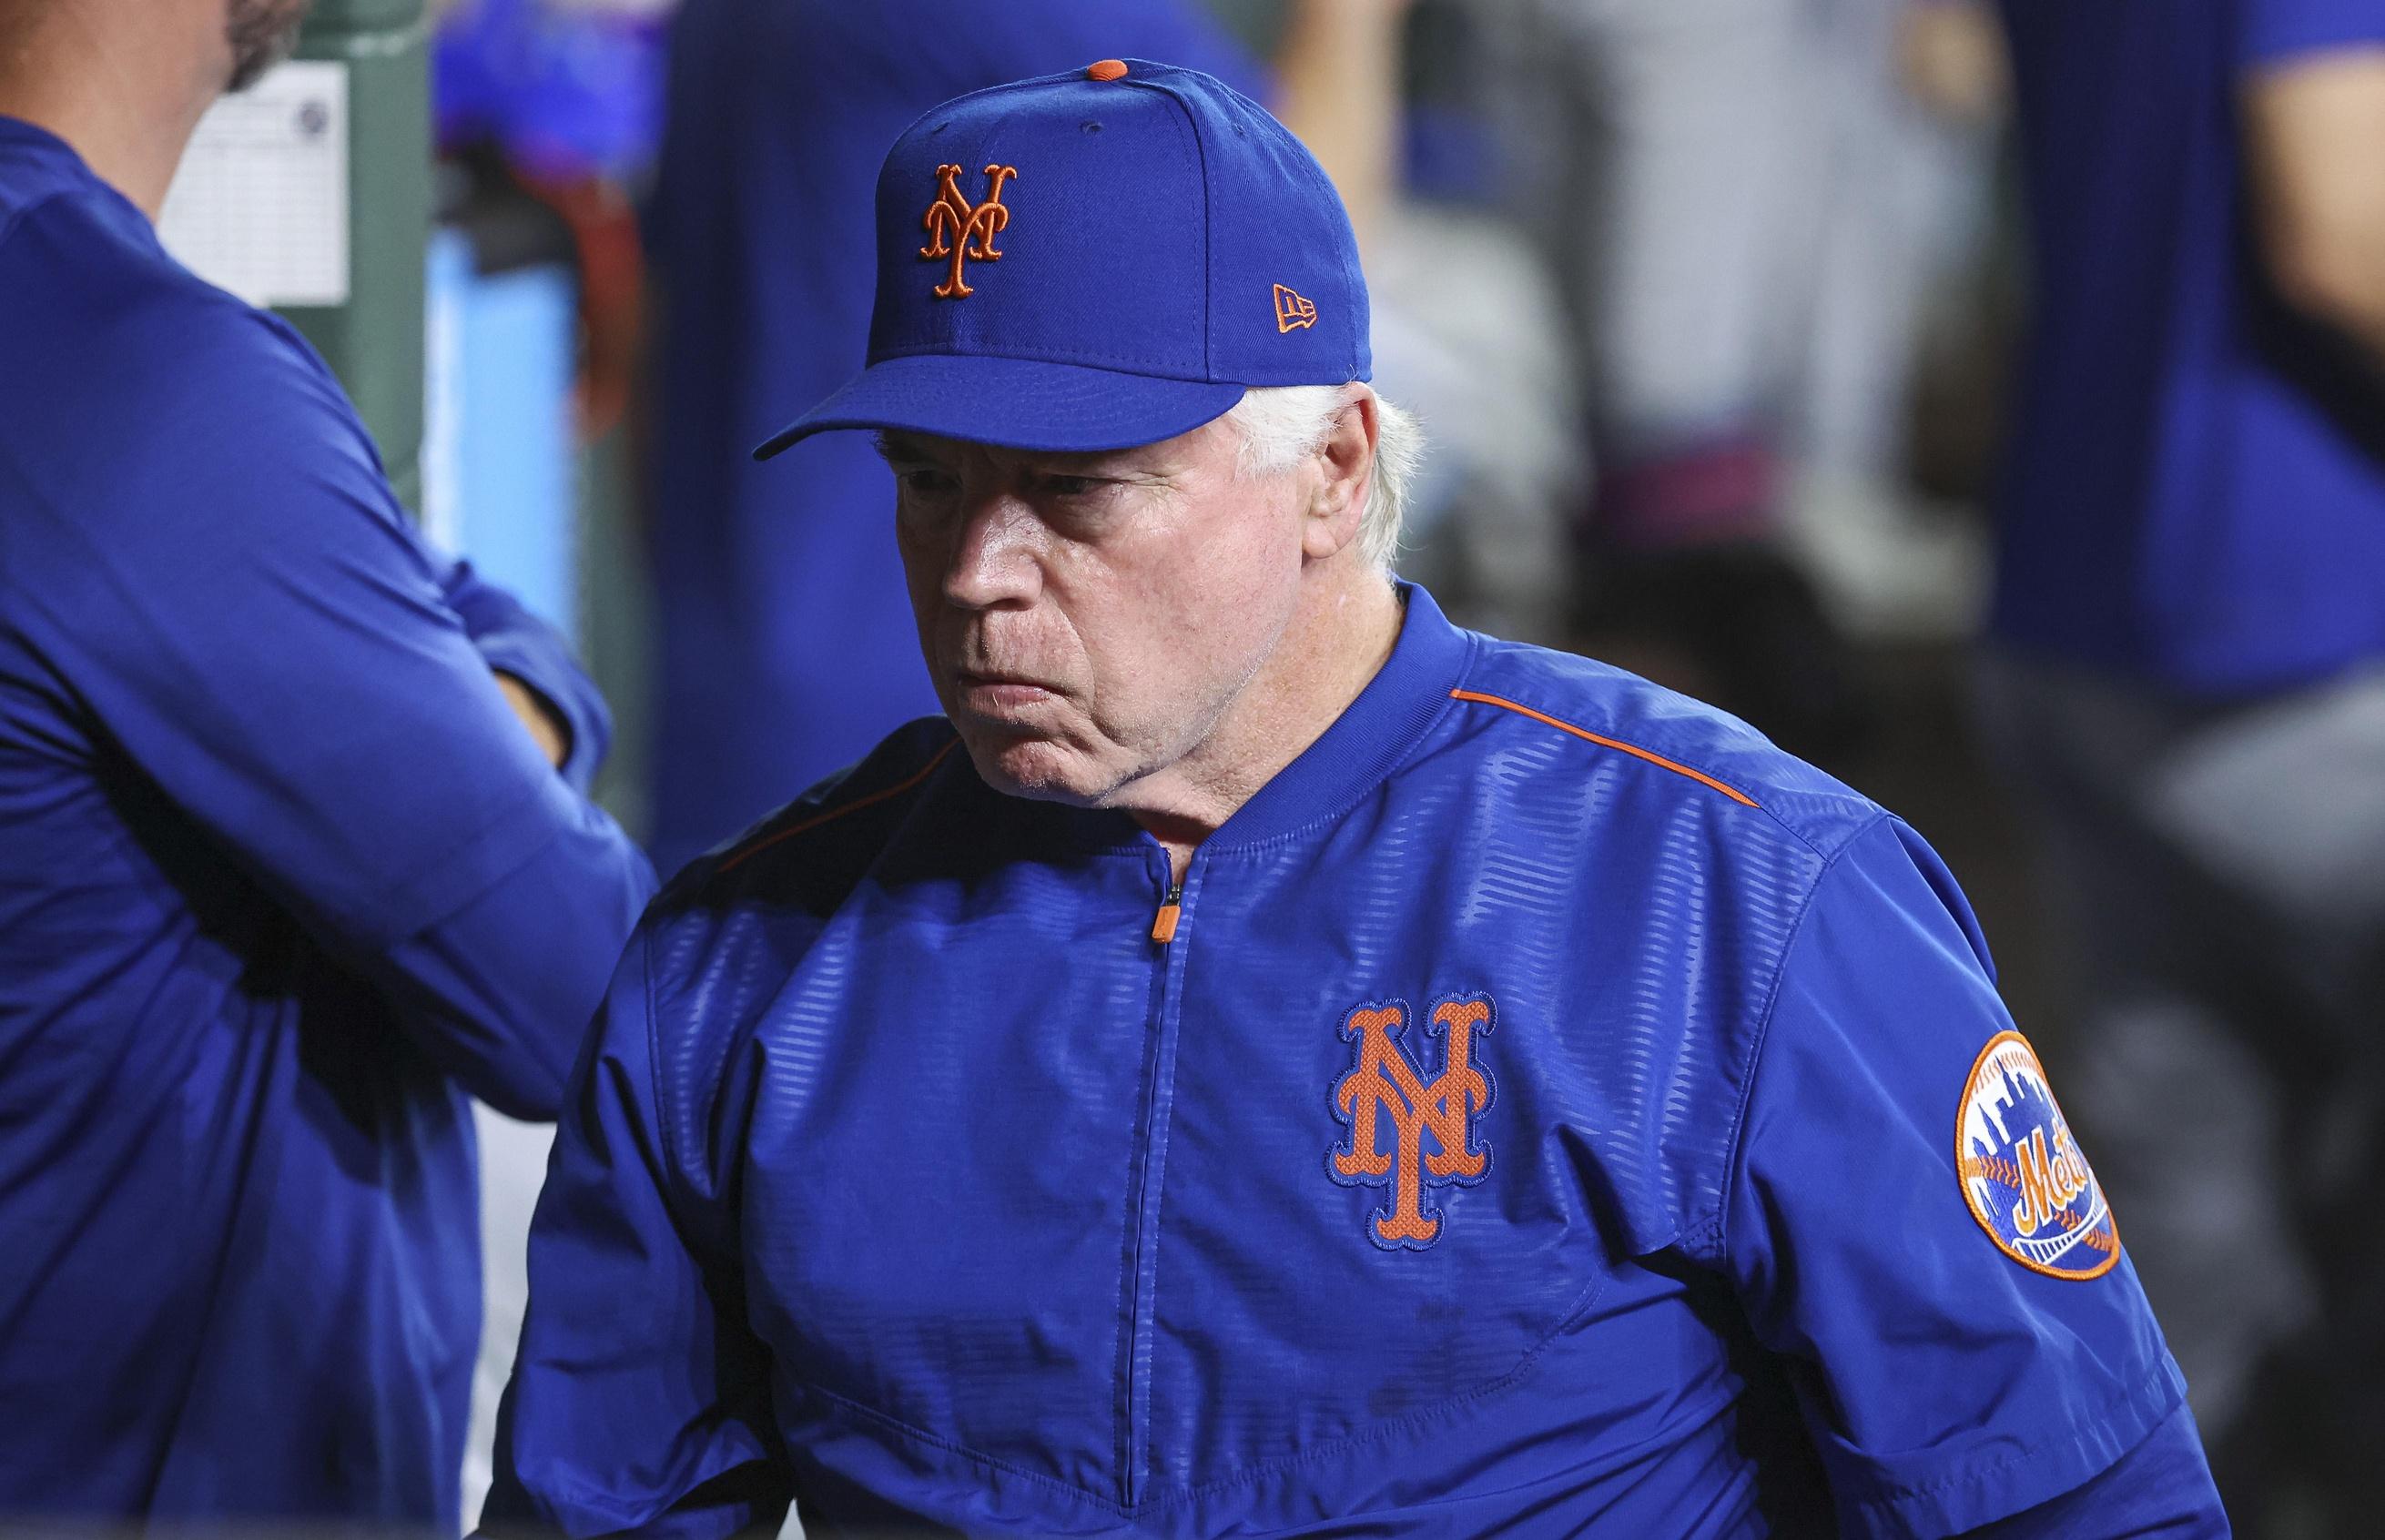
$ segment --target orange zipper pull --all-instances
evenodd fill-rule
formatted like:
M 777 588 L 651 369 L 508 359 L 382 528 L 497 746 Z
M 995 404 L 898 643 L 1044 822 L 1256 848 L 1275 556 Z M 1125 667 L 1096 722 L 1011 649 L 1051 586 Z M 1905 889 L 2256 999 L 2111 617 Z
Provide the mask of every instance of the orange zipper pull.
M 1181 916 L 1182 882 L 1177 881 L 1170 888 L 1162 905 L 1157 912 L 1151 934 L 1152 941 L 1163 945 L 1172 942 Z

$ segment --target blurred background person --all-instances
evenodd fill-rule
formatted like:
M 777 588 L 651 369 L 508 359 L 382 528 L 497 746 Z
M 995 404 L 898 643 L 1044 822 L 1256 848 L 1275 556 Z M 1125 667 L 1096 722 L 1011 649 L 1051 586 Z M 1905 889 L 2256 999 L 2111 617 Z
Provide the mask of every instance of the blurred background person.
M 1566 640 L 1569 580 L 1566 528 L 1587 486 L 1588 447 L 1581 436 L 1576 362 L 1562 328 L 1549 325 L 1565 304 L 1546 261 L 1505 209 L 1509 180 L 1498 114 L 1512 87 L 1498 54 L 1512 0 L 1215 0 L 1214 7 L 1250 49 L 1273 60 L 1279 80 L 1276 113 L 1320 158 L 1350 211 L 1369 267 L 1377 379 L 1430 425 L 1435 450 L 1413 491 L 1403 537 L 1402 572 L 1428 585 L 1460 623 L 1556 645 Z
M 1993 174 L 2004 107 L 2003 54 L 1992 16 L 1979 6 L 1914 0 L 1799 0 L 1810 168 L 1796 175 L 1804 217 L 1792 242 L 1803 262 L 1781 303 L 1792 317 L 1779 412 L 1780 539 L 1842 632 L 1857 644 L 1955 643 L 1975 633 L 1984 607 L 1988 559 L 1979 522 L 1917 476 L 1917 391 L 1946 348 L 1977 347 L 1977 290 L 1987 261 L 2000 260 Z
M 407 525 L 358 416 L 321 360 L 288 325 L 202 281 L 164 252 L 154 226 L 188 141 L 218 94 L 253 82 L 287 50 L 305 0 L 6 0 L 0 4 L 0 1518 L 38 1523 L 447 1529 L 454 1524 L 481 1286 L 468 1092 L 519 1118 L 552 1118 L 593 1001 L 653 880 L 643 857 L 582 794 L 610 733 L 606 708 L 556 635 L 503 590 L 428 549 Z
M 1577 534 L 1576 637 L 1581 646 L 1740 714 L 1797 751 L 1828 757 L 1850 752 L 1867 716 L 1860 666 L 1842 638 L 1945 641 L 1961 634 L 1976 608 L 1981 565 L 1975 531 L 1959 519 L 1924 515 L 1903 484 L 1912 372 L 1925 307 L 1983 221 L 1988 108 L 1963 115 L 1913 98 L 1897 68 L 1905 0 L 1510 0 L 1482 10 L 1502 22 L 1512 202 L 1559 272 L 1588 397 L 1586 421 L 1599 472 Z
M 1551 264 L 1506 210 L 1510 184 L 1499 105 L 1513 87 L 1500 53 L 1512 6 L 1465 0 L 1419 0 L 1402 31 L 1400 53 L 1377 72 L 1398 106 L 1383 135 L 1382 200 L 1358 222 L 1375 301 L 1374 329 L 1378 379 L 1431 426 L 1434 451 L 1412 496 L 1401 560 L 1404 574 L 1427 585 L 1460 624 L 1556 646 L 1568 640 L 1570 517 L 1589 489 L 1590 447 L 1582 433 L 1579 365 L 1562 317 L 1567 305 Z
M 437 0 L 433 83 L 434 132 L 449 178 L 443 212 L 451 222 L 480 227 L 511 216 L 513 230 L 482 235 L 483 259 L 511 257 L 526 243 L 559 238 L 577 284 L 580 333 L 573 405 L 578 437 L 593 443 L 622 424 L 643 343 L 645 277 L 634 199 L 650 182 L 660 141 L 665 32 L 675 0 Z M 556 228 L 543 233 L 527 230 L 518 199 L 536 205 Z
M 1736 713 L 1805 757 L 1844 746 L 1858 707 L 1849 661 L 1811 586 L 1782 549 L 1781 358 L 1799 317 L 1794 282 L 1809 269 L 1819 167 L 1804 5 L 1761 0 L 1530 0 L 1515 57 L 1530 85 L 1519 205 L 1560 270 L 1580 343 L 1598 472 L 1594 501 L 1579 532 L 1576 633 L 1583 648 Z
M 1996 747 L 2024 789 L 2082 991 L 2071 1094 L 2133 1254 L 2191 1384 L 2231 1507 L 2246 1534 L 2268 1534 L 2281 1487 L 2315 1487 L 2343 1534 L 2374 1527 L 2385 1428 L 2379 1158 L 2385 948 L 2385 9 L 2371 0 L 2005 0 L 2029 205 L 2033 315 L 1997 510 L 1999 568 L 1982 699 Z

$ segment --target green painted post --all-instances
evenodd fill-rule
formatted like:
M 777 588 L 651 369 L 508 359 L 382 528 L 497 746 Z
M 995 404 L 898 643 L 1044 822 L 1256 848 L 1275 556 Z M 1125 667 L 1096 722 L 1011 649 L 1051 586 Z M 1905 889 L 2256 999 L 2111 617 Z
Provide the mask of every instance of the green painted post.
M 378 444 L 393 485 L 407 508 L 419 509 L 425 366 L 425 279 L 432 191 L 429 94 L 429 26 L 423 0 L 317 0 L 294 56 L 345 64 L 349 79 L 349 301 L 337 307 L 283 307 L 282 312 L 332 366 Z

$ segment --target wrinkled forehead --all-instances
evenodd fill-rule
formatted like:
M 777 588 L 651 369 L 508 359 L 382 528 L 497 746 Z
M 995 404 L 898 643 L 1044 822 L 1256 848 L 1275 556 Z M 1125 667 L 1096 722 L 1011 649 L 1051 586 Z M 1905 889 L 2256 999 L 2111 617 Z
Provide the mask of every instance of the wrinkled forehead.
M 1175 438 L 1130 448 L 1088 452 L 1022 450 L 898 429 L 883 429 L 874 437 L 880 454 L 892 464 L 923 464 L 952 467 L 976 465 L 998 472 L 1030 467 L 1064 473 L 1120 472 L 1163 473 L 1201 467 L 1220 457 L 1230 462 L 1237 453 L 1242 435 L 1229 418 L 1219 418 Z

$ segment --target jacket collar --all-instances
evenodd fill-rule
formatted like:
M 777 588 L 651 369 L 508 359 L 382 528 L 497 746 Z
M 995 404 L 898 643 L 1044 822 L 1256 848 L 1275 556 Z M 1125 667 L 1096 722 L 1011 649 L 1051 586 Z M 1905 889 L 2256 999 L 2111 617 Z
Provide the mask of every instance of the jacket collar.
M 1347 810 L 1402 763 L 1452 701 L 1450 691 L 1459 685 L 1473 646 L 1469 634 L 1453 626 L 1422 587 L 1404 582 L 1397 586 L 1405 611 L 1400 636 L 1388 661 L 1355 701 L 1313 745 L 1267 782 L 1205 843 L 1205 849 L 1243 847 L 1276 838 Z

